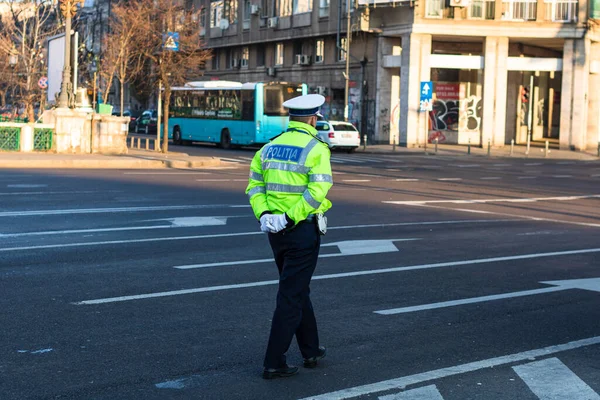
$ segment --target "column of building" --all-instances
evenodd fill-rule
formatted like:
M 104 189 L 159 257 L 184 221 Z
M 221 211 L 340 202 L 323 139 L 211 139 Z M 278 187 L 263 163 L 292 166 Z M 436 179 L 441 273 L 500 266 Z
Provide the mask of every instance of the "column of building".
M 400 105 L 400 144 L 407 147 L 413 147 L 424 144 L 427 139 L 429 123 L 427 113 L 419 112 L 420 88 L 420 81 L 430 81 L 430 59 L 432 44 L 432 36 L 428 34 L 417 34 L 411 33 L 402 36 L 402 46 L 400 80 L 400 97 L 403 100 Z
M 505 145 L 506 129 L 507 89 L 507 64 L 509 41 L 507 37 L 486 37 L 484 45 L 484 68 L 483 101 L 481 142 L 483 146 L 487 146 L 488 142 L 495 146 L 501 146 Z
M 566 39 L 564 44 L 563 59 L 563 68 L 561 102 L 560 135 L 560 149 L 585 150 L 586 146 L 588 107 L 588 98 L 590 55 L 591 43 L 589 39 L 586 38 L 582 39 Z

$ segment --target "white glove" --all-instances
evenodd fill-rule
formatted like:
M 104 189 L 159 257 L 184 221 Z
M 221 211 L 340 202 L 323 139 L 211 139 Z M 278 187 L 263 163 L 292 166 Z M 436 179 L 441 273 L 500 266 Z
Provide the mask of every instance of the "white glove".
M 285 214 L 276 214 L 278 215 L 271 214 L 273 215 L 269 215 L 269 219 L 270 225 L 272 229 L 270 232 L 272 233 L 276 233 L 286 228 L 287 224 L 287 220 Z
M 264 215 L 260 217 L 261 231 L 267 233 L 272 231 L 273 227 L 270 222 L 270 218 L 268 217 L 272 217 L 272 214 L 264 214 Z

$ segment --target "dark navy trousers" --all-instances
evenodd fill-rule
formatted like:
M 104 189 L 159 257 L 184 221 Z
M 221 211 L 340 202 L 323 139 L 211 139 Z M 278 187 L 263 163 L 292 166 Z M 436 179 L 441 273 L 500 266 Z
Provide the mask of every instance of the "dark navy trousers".
M 280 368 L 286 365 L 286 354 L 295 334 L 303 358 L 313 357 L 319 355 L 319 341 L 316 321 L 310 297 L 309 285 L 317 263 L 321 239 L 315 222 L 301 221 L 293 229 L 269 235 L 269 241 L 273 251 L 280 278 L 275 312 L 273 316 L 271 330 L 264 362 L 264 368 Z

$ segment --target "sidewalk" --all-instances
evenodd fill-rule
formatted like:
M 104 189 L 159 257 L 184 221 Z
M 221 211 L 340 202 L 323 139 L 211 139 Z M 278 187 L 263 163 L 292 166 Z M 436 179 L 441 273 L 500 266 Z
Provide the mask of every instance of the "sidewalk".
M 366 150 L 361 146 L 356 151 L 357 154 L 383 154 L 403 156 L 423 156 L 462 157 L 465 159 L 477 157 L 488 157 L 487 148 L 481 148 L 472 146 L 468 155 L 468 147 L 460 145 L 449 145 L 439 144 L 437 153 L 435 153 L 435 144 L 427 144 L 427 152 L 423 147 L 417 148 L 409 148 L 396 146 L 394 150 L 392 145 L 367 145 Z M 541 159 L 595 161 L 600 161 L 596 152 L 581 152 L 553 149 L 549 149 L 549 154 L 545 157 L 544 147 L 531 146 L 528 156 L 526 153 L 526 146 L 515 146 L 512 156 L 510 153 L 510 144 L 501 148 L 491 148 L 490 153 L 490 158 L 537 159 Z
M 0 169 L 6 168 L 39 169 L 49 168 L 56 169 L 68 168 L 91 169 L 152 169 L 173 168 L 182 169 L 216 167 L 221 166 L 221 159 L 212 157 L 195 157 L 182 153 L 172 153 L 164 154 L 151 151 L 135 150 L 129 149 L 128 154 L 120 155 L 85 154 L 28 153 L 10 152 L 0 152 Z

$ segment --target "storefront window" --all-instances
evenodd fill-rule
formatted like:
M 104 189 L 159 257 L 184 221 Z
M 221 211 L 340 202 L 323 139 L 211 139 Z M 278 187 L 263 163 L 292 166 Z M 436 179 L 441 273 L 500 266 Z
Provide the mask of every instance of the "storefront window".
M 482 121 L 482 70 L 462 70 L 433 68 L 431 74 L 434 87 L 433 100 L 433 109 L 430 113 L 430 120 L 429 141 L 433 142 L 437 139 L 439 143 L 460 144 L 467 144 L 469 140 L 473 144 L 479 144 Z

